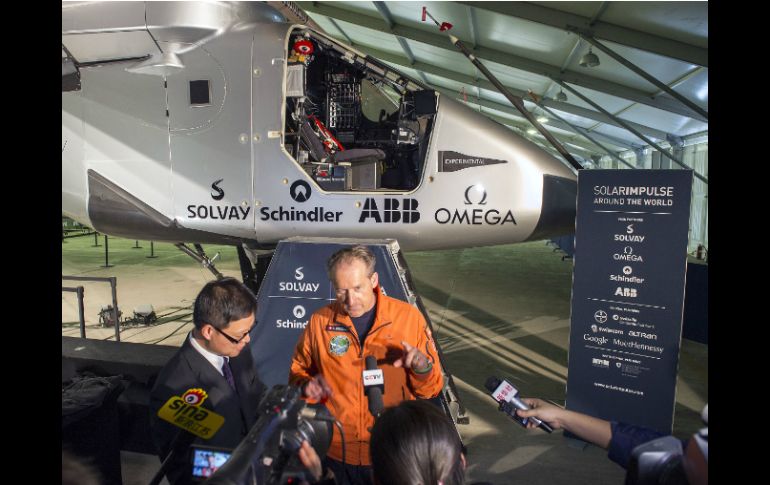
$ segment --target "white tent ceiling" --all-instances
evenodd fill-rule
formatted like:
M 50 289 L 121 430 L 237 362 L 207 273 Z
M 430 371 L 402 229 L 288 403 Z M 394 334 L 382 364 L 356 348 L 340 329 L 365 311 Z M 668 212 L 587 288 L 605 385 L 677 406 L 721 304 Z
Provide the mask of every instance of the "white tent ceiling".
M 437 21 L 452 23 L 450 33 L 459 38 L 512 93 L 523 98 L 528 111 L 548 117 L 546 126 L 570 153 L 584 159 L 607 152 L 573 129 L 578 126 L 613 153 L 645 147 L 649 144 L 622 126 L 623 121 L 656 144 L 679 143 L 683 138 L 708 133 L 708 2 L 332 2 L 296 2 L 330 35 L 459 100 L 524 134 L 531 125 L 449 40 L 429 18 L 421 21 L 423 5 Z M 596 67 L 580 67 L 579 62 L 591 46 L 591 38 L 649 74 L 696 106 L 696 110 L 674 97 L 598 48 L 591 48 L 602 62 Z M 575 90 L 603 109 L 606 114 L 571 92 Z M 568 97 L 566 103 L 554 100 L 561 88 Z M 548 145 L 543 136 L 526 134 L 542 145 Z M 532 101 L 530 92 L 540 98 L 541 106 Z

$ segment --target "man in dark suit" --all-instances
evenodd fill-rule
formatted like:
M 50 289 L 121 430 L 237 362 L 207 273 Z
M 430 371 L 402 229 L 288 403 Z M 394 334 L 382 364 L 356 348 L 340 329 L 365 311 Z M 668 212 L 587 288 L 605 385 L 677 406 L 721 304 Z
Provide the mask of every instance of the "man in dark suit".
M 190 483 L 192 464 L 189 449 L 191 435 L 184 430 L 181 439 L 175 440 L 181 430 L 156 416 L 158 411 L 172 396 L 181 396 L 189 389 L 202 389 L 208 394 L 201 406 L 224 417 L 224 425 L 209 439 L 194 438 L 193 444 L 234 449 L 255 423 L 258 405 L 265 387 L 257 377 L 248 344 L 250 340 L 249 334 L 255 325 L 256 299 L 249 289 L 233 277 L 206 283 L 195 300 L 193 318 L 194 327 L 179 350 L 161 370 L 152 389 L 150 406 L 152 438 L 162 461 L 174 447 L 177 451 L 170 461 L 166 473 L 169 482 L 174 485 Z

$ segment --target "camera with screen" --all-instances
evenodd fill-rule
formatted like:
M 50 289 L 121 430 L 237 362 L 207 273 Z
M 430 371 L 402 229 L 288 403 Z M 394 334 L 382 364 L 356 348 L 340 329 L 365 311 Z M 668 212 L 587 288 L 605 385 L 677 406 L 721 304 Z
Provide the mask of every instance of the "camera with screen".
M 193 444 L 191 447 L 192 477 L 193 482 L 200 482 L 209 477 L 229 459 L 232 450 L 220 448 L 204 446 Z
M 302 395 L 300 388 L 290 386 L 276 385 L 270 391 L 260 402 L 257 421 L 247 435 L 233 451 L 229 459 L 210 476 L 204 483 L 214 485 L 233 485 L 248 484 L 269 485 L 298 482 L 302 480 L 313 481 L 297 458 L 297 453 L 303 441 L 307 441 L 322 459 L 325 455 L 331 442 L 332 432 L 332 424 L 335 420 L 322 404 L 308 404 L 301 399 Z

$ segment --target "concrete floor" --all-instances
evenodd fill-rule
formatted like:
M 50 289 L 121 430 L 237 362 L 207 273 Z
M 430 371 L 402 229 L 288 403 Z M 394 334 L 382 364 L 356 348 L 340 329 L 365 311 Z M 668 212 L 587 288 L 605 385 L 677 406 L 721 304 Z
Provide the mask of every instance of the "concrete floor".
M 539 430 L 524 430 L 499 411 L 482 386 L 490 375 L 511 377 L 524 395 L 542 397 L 564 404 L 566 385 L 572 262 L 542 242 L 472 249 L 405 253 L 417 289 L 428 309 L 438 341 L 444 353 L 445 365 L 453 375 L 461 400 L 469 412 L 470 424 L 457 427 L 469 451 L 467 480 L 502 484 L 522 480 L 528 484 L 622 484 L 625 471 L 607 459 L 605 451 L 592 446 L 582 449 L 562 437 L 561 430 L 549 435 Z M 150 260 L 149 242 L 140 242 L 142 249 L 134 249 L 135 241 L 109 238 L 111 268 L 105 268 L 103 237 L 99 247 L 93 247 L 94 237 L 68 239 L 62 245 L 62 275 L 117 276 L 118 305 L 127 317 L 137 305 L 152 304 L 160 319 L 156 325 L 122 329 L 121 340 L 179 346 L 191 327 L 191 303 L 202 285 L 214 276 L 170 244 L 157 243 L 153 251 L 158 257 Z M 708 400 L 708 346 L 683 339 L 681 349 L 673 434 L 685 439 L 701 426 L 699 412 Z M 114 339 L 114 329 L 98 326 L 98 310 L 111 301 L 108 283 L 81 283 L 85 288 L 85 313 L 88 338 Z M 157 457 L 123 452 L 123 475 L 125 484 L 146 484 L 158 466 Z M 77 303 L 74 293 L 62 293 L 62 335 L 79 336 Z M 223 246 L 205 246 L 208 255 L 221 252 L 216 266 L 224 275 L 240 277 L 235 248 Z M 63 286 L 75 286 L 75 282 L 63 281 Z

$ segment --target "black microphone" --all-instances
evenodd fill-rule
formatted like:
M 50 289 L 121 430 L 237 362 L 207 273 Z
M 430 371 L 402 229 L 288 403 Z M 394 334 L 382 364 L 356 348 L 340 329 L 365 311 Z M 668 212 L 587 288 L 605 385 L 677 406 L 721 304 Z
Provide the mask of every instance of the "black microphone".
M 384 378 L 382 370 L 377 367 L 377 362 L 375 357 L 370 355 L 365 358 L 366 371 L 365 369 L 362 375 L 364 387 L 364 391 L 368 400 L 368 408 L 371 414 L 376 418 L 380 415 L 384 408 L 382 396 L 384 389 Z
M 500 405 L 499 410 L 506 413 L 525 428 L 529 419 L 539 427 L 550 434 L 553 430 L 551 426 L 535 417 L 524 418 L 516 414 L 516 409 L 525 410 L 530 410 L 529 406 L 518 397 L 518 389 L 506 380 L 492 376 L 487 379 L 485 386 L 492 396 Z

